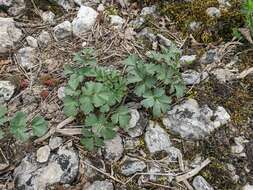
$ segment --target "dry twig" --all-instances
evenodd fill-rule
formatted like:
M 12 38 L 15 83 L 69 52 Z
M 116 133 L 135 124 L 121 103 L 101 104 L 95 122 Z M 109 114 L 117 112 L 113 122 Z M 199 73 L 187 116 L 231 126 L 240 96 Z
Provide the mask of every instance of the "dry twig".
M 206 159 L 206 160 L 202 162 L 199 166 L 188 172 L 182 175 L 176 177 L 176 181 L 179 182 L 186 180 L 196 175 L 197 174 L 205 167 L 211 162 L 210 159 Z

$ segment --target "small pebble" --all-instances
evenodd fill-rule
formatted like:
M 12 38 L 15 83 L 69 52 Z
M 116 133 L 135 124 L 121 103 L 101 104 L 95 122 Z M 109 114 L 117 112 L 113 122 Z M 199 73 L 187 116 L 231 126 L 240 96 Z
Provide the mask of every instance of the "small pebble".
M 38 149 L 36 154 L 37 158 L 37 162 L 42 163 L 44 163 L 48 161 L 50 154 L 50 148 L 47 144 L 46 146 L 44 146 Z

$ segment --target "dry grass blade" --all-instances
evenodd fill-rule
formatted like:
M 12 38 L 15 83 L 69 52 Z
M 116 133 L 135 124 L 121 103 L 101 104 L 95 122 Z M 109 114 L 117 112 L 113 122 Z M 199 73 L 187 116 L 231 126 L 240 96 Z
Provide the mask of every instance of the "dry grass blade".
M 245 76 L 252 75 L 253 73 L 253 67 L 250 68 L 245 70 L 240 73 L 237 77 L 237 79 L 241 79 L 247 77 Z
M 83 161 L 85 165 L 86 165 L 99 172 L 106 176 L 119 183 L 123 185 L 126 184 L 124 183 L 120 180 L 103 171 L 90 164 L 85 161 Z
M 176 177 L 176 181 L 179 182 L 186 180 L 196 175 L 197 174 L 205 167 L 211 162 L 210 159 L 207 159 L 204 161 L 198 166 L 192 170 L 182 175 Z
M 77 135 L 81 135 L 82 134 L 82 130 L 79 128 L 71 128 L 69 129 L 55 129 L 57 130 L 54 132 L 59 133 L 62 135 L 69 136 Z
M 250 30 L 246 28 L 240 28 L 239 30 L 240 32 L 250 44 L 253 44 L 253 41 L 251 35 Z

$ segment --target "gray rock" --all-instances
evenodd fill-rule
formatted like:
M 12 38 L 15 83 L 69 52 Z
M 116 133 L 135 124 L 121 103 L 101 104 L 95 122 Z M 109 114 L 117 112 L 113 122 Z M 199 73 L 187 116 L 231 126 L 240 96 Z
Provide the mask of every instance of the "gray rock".
M 135 127 L 140 119 L 140 114 L 137 109 L 130 109 L 130 113 L 131 117 L 129 123 L 128 129 L 130 129 L 135 128 Z
M 141 12 L 140 15 L 143 16 L 154 14 L 156 10 L 156 6 L 155 5 L 148 7 L 144 7 Z
M 51 137 L 49 141 L 49 146 L 51 150 L 54 150 L 60 147 L 63 143 L 63 139 L 60 137 Z
M 97 11 L 100 12 L 104 12 L 105 8 L 103 4 L 99 4 L 97 8 Z
M 25 0 L 13 0 L 11 6 L 8 10 L 9 11 L 7 11 L 10 16 L 17 16 L 21 14 L 22 14 L 26 7 L 26 5 Z
M 65 96 L 65 87 L 60 87 L 57 92 L 58 98 L 61 100 L 63 100 Z
M 219 18 L 221 16 L 221 12 L 218 8 L 214 7 L 209 7 L 208 9 L 207 7 L 206 14 L 209 16 L 215 18 Z
M 93 6 L 98 4 L 102 2 L 106 2 L 105 1 L 97 0 L 91 0 L 93 1 L 85 0 L 74 0 L 75 3 L 79 6 L 92 6 L 93 4 Z
M 156 36 L 151 32 L 149 28 L 145 27 L 147 28 L 142 29 L 137 35 L 137 37 L 144 37 L 151 41 L 152 42 L 156 40 Z
M 47 145 L 46 145 L 42 147 L 37 150 L 36 154 L 37 162 L 42 163 L 47 162 L 49 158 L 50 154 L 50 147 Z
M 253 190 L 253 185 L 247 184 L 241 188 L 243 189 L 241 190 Z
M 121 28 L 125 22 L 125 21 L 126 20 L 121 17 L 117 15 L 109 15 L 111 24 L 117 28 Z
M 94 9 L 86 6 L 81 6 L 79 10 L 76 19 L 75 17 L 72 23 L 73 27 L 73 31 L 74 35 L 79 36 L 86 32 L 90 30 L 95 23 L 97 18 L 98 14 Z
M 131 118 L 129 122 L 129 127 L 128 125 L 127 131 L 128 135 L 134 138 L 137 137 L 141 136 L 143 134 L 146 127 L 148 123 L 148 120 L 145 118 L 143 113 L 138 113 L 140 112 L 136 109 L 130 109 Z
M 63 22 L 58 25 L 54 27 L 54 35 L 57 40 L 62 40 L 71 36 L 72 36 L 72 25 L 69 21 L 65 21 Z
M 215 128 L 217 128 L 222 125 L 224 125 L 230 120 L 230 116 L 224 108 L 220 106 L 218 106 L 214 113 L 214 115 L 213 115 L 215 119 L 214 118 L 213 124 Z
M 1 0 L 0 3 L 0 7 L 10 7 L 12 5 L 13 1 L 14 0 Z
M 71 9 L 75 7 L 74 1 L 72 0 L 50 0 L 51 2 L 56 3 L 60 6 L 64 8 L 65 10 L 69 11 Z
M 19 50 L 18 50 L 17 54 L 17 58 L 18 62 L 23 68 L 27 69 L 31 69 L 33 67 L 37 60 L 36 57 L 36 52 L 35 48 L 30 47 L 27 47 L 23 48 Z
M 180 58 L 180 63 L 183 64 L 189 64 L 193 63 L 196 59 L 196 55 L 185 55 Z
M 10 100 L 13 95 L 15 91 L 15 85 L 14 85 L 9 81 L 0 80 L 0 103 L 4 103 L 6 101 Z
M 212 71 L 211 70 L 211 74 L 212 74 L 222 83 L 224 83 L 236 78 L 236 74 L 235 74 L 231 71 L 228 69 L 223 69 L 220 68 L 216 69 Z
M 138 138 L 132 139 L 134 138 L 124 138 L 124 149 L 127 150 L 136 150 L 138 146 L 142 145 L 141 144 L 140 140 Z
M 219 4 L 219 8 L 225 9 L 223 8 L 231 7 L 231 5 L 229 1 L 230 0 L 218 0 Z
M 148 172 L 151 173 L 155 173 L 153 174 L 157 173 L 161 173 L 161 167 L 158 165 L 154 165 L 154 164 L 150 166 L 149 167 L 149 168 Z M 157 175 L 150 175 L 149 178 L 149 180 L 155 182 L 159 180 L 159 176 Z
M 129 26 L 131 26 L 136 29 L 140 28 L 144 23 L 145 22 L 144 18 L 140 17 L 134 20 L 130 21 Z
M 209 50 L 205 53 L 203 55 L 200 60 L 201 63 L 204 64 L 210 64 L 218 60 L 218 54 L 216 49 L 211 49 Z
M 201 139 L 207 136 L 217 128 L 225 124 L 230 120 L 230 116 L 223 107 L 218 107 L 216 111 L 211 110 L 206 104 L 200 108 L 197 101 L 193 99 L 188 99 L 182 103 L 173 107 L 173 109 L 167 113 L 166 117 L 163 120 L 163 124 L 172 132 L 178 134 L 183 138 L 190 139 Z
M 231 146 L 231 153 L 233 153 L 233 154 L 245 157 L 246 156 L 244 152 L 246 142 L 247 143 L 249 142 L 244 138 L 246 137 L 240 136 L 238 137 L 234 137 L 234 139 L 235 145 Z
M 46 47 L 51 41 L 52 40 L 50 35 L 47 31 L 43 30 L 40 34 L 37 39 L 38 41 L 39 46 L 42 48 Z
M 187 70 L 182 73 L 182 78 L 184 81 L 186 85 L 200 84 L 198 83 L 200 83 L 201 75 L 200 73 L 194 70 Z
M 114 190 L 113 184 L 109 181 L 105 180 L 106 181 L 96 181 L 91 184 L 91 185 L 89 184 L 84 186 L 83 189 L 84 190 Z
M 4 18 L 0 17 L 0 54 L 2 54 L 7 53 L 10 49 L 14 48 L 15 43 L 19 41 L 20 40 L 22 35 L 22 31 L 15 26 L 15 23 L 13 19 L 11 18 Z
M 27 36 L 26 39 L 28 45 L 33 48 L 37 48 L 38 46 L 37 38 L 36 40 L 35 38 L 31 36 Z
M 231 164 L 226 164 L 226 167 L 229 172 L 228 171 L 230 178 L 234 181 L 232 182 L 237 183 L 239 181 L 240 177 L 240 176 L 236 174 L 236 168 Z
M 193 186 L 195 189 L 196 190 L 214 190 L 212 186 L 201 176 L 196 176 L 193 181 Z
M 146 166 L 145 162 L 142 161 L 138 159 L 129 157 L 126 157 L 126 158 L 122 166 L 121 167 L 121 173 L 127 176 L 134 174 L 137 172 L 139 172 L 143 171 L 146 167 Z
M 75 4 L 79 6 L 90 6 L 99 4 L 101 2 L 103 1 L 97 0 L 91 0 L 93 1 L 85 0 L 74 0 Z
M 124 150 L 121 137 L 118 134 L 114 139 L 105 141 L 105 154 L 104 154 L 106 159 L 113 162 L 118 161 L 121 157 L 123 153 Z
M 165 37 L 161 34 L 158 34 L 157 37 L 159 38 L 159 42 L 163 45 L 167 47 L 171 47 L 171 46 L 173 42 Z
M 147 147 L 149 151 L 151 154 L 156 153 L 161 151 L 165 151 L 168 152 L 171 146 L 171 142 L 169 136 L 165 130 L 158 125 L 160 124 L 152 122 L 151 120 L 147 128 L 144 139 Z
M 53 25 L 55 24 L 55 14 L 53 12 L 49 11 L 46 11 L 42 13 L 42 18 L 43 22 Z
M 189 26 L 190 30 L 195 31 L 199 29 L 202 23 L 200 22 L 198 22 L 194 21 L 190 23 Z
M 56 153 L 52 153 L 47 163 L 40 163 L 36 162 L 36 155 L 32 154 L 27 155 L 21 162 L 19 166 L 14 170 L 15 189 L 35 190 L 36 189 L 42 190 L 46 190 L 47 186 L 52 185 L 57 183 L 68 184 L 72 182 L 76 177 L 78 173 L 79 167 L 79 158 L 77 152 L 73 148 L 67 147 L 61 147 Z

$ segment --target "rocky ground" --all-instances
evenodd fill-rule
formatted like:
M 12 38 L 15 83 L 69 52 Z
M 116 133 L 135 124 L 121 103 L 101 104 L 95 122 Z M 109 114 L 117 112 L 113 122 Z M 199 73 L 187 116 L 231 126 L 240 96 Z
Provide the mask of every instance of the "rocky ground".
M 9 116 L 20 110 L 25 111 L 32 118 L 39 113 L 45 117 L 51 129 L 58 128 L 59 130 L 41 138 L 34 138 L 23 144 L 9 135 L 0 140 L 0 189 L 7 190 L 13 189 L 22 190 L 43 190 L 47 189 L 92 190 L 183 189 L 208 190 L 253 190 L 253 117 L 253 90 L 252 69 L 253 51 L 247 41 L 239 41 L 226 34 L 226 39 L 217 31 L 208 43 L 202 35 L 203 33 L 218 30 L 214 25 L 197 35 L 203 21 L 195 20 L 187 24 L 187 31 L 177 26 L 177 21 L 165 14 L 161 3 L 144 1 L 128 3 L 123 0 L 114 1 L 98 0 L 0 0 L 0 103 L 8 106 Z M 174 102 L 171 110 L 158 121 L 152 121 L 148 113 L 140 109 L 137 102 L 131 104 L 131 120 L 127 131 L 122 131 L 112 140 L 106 142 L 104 147 L 94 152 L 87 151 L 79 144 L 79 135 L 74 135 L 77 123 L 63 114 L 62 108 L 66 79 L 63 73 L 63 65 L 73 63 L 73 54 L 85 47 L 93 47 L 96 51 L 98 63 L 110 67 L 123 68 L 121 61 L 128 55 L 134 53 L 143 58 L 149 49 L 157 50 L 160 44 L 169 47 L 173 41 L 182 51 L 180 62 L 183 66 L 182 75 L 187 86 L 185 97 Z M 215 1 L 215 8 L 210 3 L 203 13 L 207 18 L 216 19 L 223 18 L 224 12 L 229 11 L 234 1 Z M 177 1 L 180 6 L 187 2 Z M 8 126 L 2 126 L 7 132 Z

